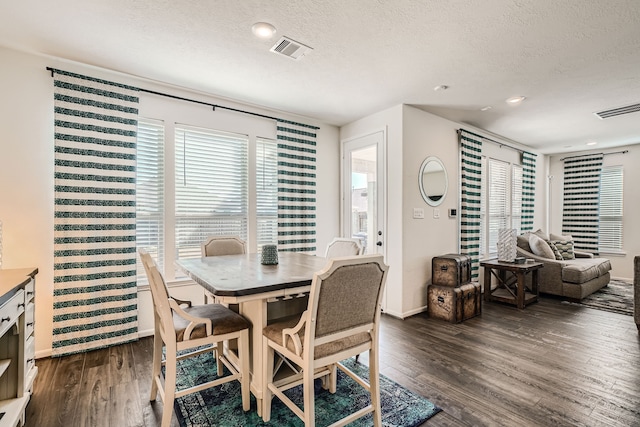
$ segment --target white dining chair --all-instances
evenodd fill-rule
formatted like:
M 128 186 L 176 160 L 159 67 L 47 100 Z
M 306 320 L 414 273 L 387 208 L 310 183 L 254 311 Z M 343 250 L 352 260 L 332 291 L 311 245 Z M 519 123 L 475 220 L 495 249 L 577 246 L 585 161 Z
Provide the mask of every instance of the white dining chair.
M 369 392 L 371 397 L 370 405 L 343 418 L 335 425 L 344 425 L 369 413 L 373 413 L 373 423 L 375 427 L 381 426 L 381 408 L 379 388 L 379 366 L 378 343 L 381 300 L 388 269 L 381 255 L 365 255 L 332 259 L 324 269 L 314 275 L 307 310 L 298 318 L 273 323 L 263 329 L 263 371 L 262 390 L 263 402 L 262 415 L 264 423 L 270 421 L 272 396 L 276 396 L 304 422 L 306 427 L 313 427 L 315 423 L 314 396 L 314 378 L 330 378 L 325 385 L 332 394 L 336 392 L 336 368 L 341 370 Z M 368 383 L 339 362 L 365 351 L 369 351 L 369 379 Z M 301 373 L 277 380 L 273 378 L 274 355 L 276 351 L 301 369 Z M 304 404 L 301 410 L 284 392 L 299 383 L 303 386 Z
M 236 236 L 209 236 L 201 245 L 201 257 L 217 256 L 243 254 L 246 254 L 246 242 L 238 237 Z M 205 289 L 204 292 L 204 300 L 205 304 L 211 302 L 216 302 L 215 296 Z
M 325 254 L 325 258 L 332 258 L 356 255 L 362 255 L 363 249 L 359 239 L 347 238 L 334 238 L 327 246 Z
M 149 281 L 154 309 L 154 335 L 151 390 L 150 401 L 155 401 L 159 392 L 164 403 L 161 427 L 170 427 L 174 402 L 176 398 L 236 380 L 240 382 L 243 411 L 249 411 L 250 404 L 249 323 L 244 317 L 219 304 L 209 304 L 194 306 L 188 301 L 179 300 L 170 296 L 164 280 L 151 256 L 145 250 L 139 249 L 140 256 Z M 215 354 L 218 378 L 176 392 L 177 361 L 199 355 L 210 351 Z M 234 365 L 222 352 L 223 341 L 236 339 L 238 343 L 238 366 Z M 230 375 L 224 376 L 224 366 L 229 370 Z M 163 346 L 165 350 L 165 361 L 163 361 Z M 165 365 L 164 376 L 161 368 Z

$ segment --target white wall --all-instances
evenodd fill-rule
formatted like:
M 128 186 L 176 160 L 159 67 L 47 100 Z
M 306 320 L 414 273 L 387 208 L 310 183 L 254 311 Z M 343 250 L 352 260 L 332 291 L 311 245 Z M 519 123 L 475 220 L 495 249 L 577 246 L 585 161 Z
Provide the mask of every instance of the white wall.
M 448 218 L 448 210 L 452 208 L 459 210 L 459 150 L 456 129 L 463 128 L 491 139 L 497 139 L 479 129 L 447 120 L 411 106 L 399 105 L 343 126 L 340 130 L 340 140 L 343 141 L 381 129 L 387 129 L 387 218 L 386 261 L 390 266 L 386 300 L 388 314 L 404 318 L 427 309 L 427 287 L 431 280 L 431 261 L 434 256 L 458 252 L 458 218 Z M 418 186 L 418 175 L 422 161 L 428 156 L 437 156 L 446 167 L 449 184 L 447 193 L 442 204 L 435 208 L 426 204 L 422 198 Z M 547 167 L 546 156 L 538 155 L 536 166 L 536 200 L 534 216 L 534 229 L 543 228 L 546 221 L 547 197 L 545 176 Z M 482 151 L 488 154 L 511 158 L 515 162 L 519 157 L 518 151 L 487 142 Z M 425 219 L 413 219 L 413 208 L 424 208 Z M 518 143 L 509 142 L 514 148 L 527 149 Z M 434 218 L 434 209 L 439 209 L 439 219 Z
M 431 280 L 431 261 L 434 256 L 458 252 L 458 218 L 449 218 L 448 210 L 452 208 L 458 209 L 459 190 L 458 155 L 459 150 L 456 131 L 460 126 L 456 123 L 425 112 L 414 107 L 403 106 L 403 166 L 402 170 L 403 182 L 403 264 L 404 279 L 403 300 L 403 312 L 405 316 L 427 309 L 427 285 Z M 438 207 L 431 207 L 423 200 L 418 185 L 418 178 L 420 167 L 424 159 L 430 156 L 435 156 L 441 160 L 446 169 L 448 181 L 448 189 L 443 201 Z M 413 208 L 424 208 L 424 219 L 413 219 Z M 434 211 L 439 211 L 439 218 L 434 218 Z
M 49 354 L 52 340 L 53 268 L 53 81 L 46 67 L 57 68 L 190 98 L 320 126 L 317 139 L 317 247 L 323 250 L 332 237 L 339 233 L 339 134 L 337 128 L 309 119 L 241 104 L 228 100 L 139 80 L 133 77 L 63 60 L 41 57 L 4 48 L 0 48 L 0 134 L 0 218 L 3 222 L 3 268 L 38 267 L 39 273 L 36 279 L 36 353 L 39 358 Z M 205 120 L 204 115 L 211 117 L 213 122 L 223 120 L 233 126 L 243 122 L 244 116 L 202 107 L 208 111 L 195 113 L 194 120 Z M 140 332 L 152 331 L 152 314 L 148 292 L 140 292 Z M 167 99 L 141 94 L 140 113 L 146 115 L 167 108 Z M 178 297 L 198 299 L 203 293 L 195 286 L 183 286 L 172 290 Z M 265 137 L 265 122 L 258 122 L 255 129 L 245 129 L 246 132 Z M 194 112 L 192 104 L 172 101 L 177 108 Z
M 633 276 L 633 259 L 635 255 L 640 255 L 640 223 L 637 219 L 640 211 L 640 191 L 638 187 L 640 180 L 640 144 L 608 150 L 594 150 L 550 156 L 549 173 L 552 177 L 549 181 L 550 193 L 550 230 L 556 234 L 560 234 L 562 227 L 563 193 L 563 174 L 564 162 L 560 159 L 570 156 L 604 152 L 615 152 L 627 150 L 627 154 L 617 154 L 605 155 L 603 159 L 603 166 L 610 166 L 623 165 L 624 190 L 623 195 L 623 249 L 626 255 L 601 254 L 610 260 L 612 265 L 611 277 L 631 280 Z

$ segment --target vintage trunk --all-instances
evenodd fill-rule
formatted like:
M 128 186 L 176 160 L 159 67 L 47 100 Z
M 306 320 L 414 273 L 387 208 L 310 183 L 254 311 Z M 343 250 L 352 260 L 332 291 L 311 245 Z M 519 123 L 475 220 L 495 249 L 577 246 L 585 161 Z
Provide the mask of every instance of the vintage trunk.
M 432 258 L 432 284 L 440 286 L 445 286 L 456 287 L 471 282 L 471 257 L 467 255 L 457 254 L 448 254 Z
M 481 285 L 477 282 L 473 282 L 457 287 L 430 285 L 428 288 L 428 311 L 429 317 L 446 320 L 452 323 L 457 323 L 481 314 Z

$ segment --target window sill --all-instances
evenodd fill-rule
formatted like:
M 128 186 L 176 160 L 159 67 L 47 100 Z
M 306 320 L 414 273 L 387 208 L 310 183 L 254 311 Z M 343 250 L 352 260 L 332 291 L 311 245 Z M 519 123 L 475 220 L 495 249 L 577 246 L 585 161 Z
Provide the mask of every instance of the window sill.
M 598 252 L 598 256 L 618 257 L 625 257 L 627 256 L 627 252 L 622 250 L 618 251 L 611 250 L 609 251 L 602 251 Z

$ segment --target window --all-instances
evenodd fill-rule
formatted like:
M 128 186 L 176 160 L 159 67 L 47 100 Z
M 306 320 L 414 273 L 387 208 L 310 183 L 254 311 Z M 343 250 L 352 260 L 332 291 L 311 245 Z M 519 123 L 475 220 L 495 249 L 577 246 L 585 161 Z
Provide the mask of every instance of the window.
M 246 241 L 248 250 L 254 252 L 266 244 L 278 243 L 278 162 L 278 141 L 274 138 L 257 137 L 258 132 L 268 134 L 276 129 L 259 122 L 248 121 L 240 125 L 234 124 L 236 132 L 209 128 L 206 121 L 199 127 L 177 123 L 170 115 L 162 120 L 139 118 L 138 123 L 136 187 L 136 228 L 137 248 L 144 248 L 153 256 L 168 283 L 186 278 L 175 266 L 175 260 L 201 256 L 201 243 L 210 235 L 235 235 Z M 137 280 L 139 285 L 147 285 L 146 275 L 138 257 Z M 247 133 L 241 131 L 246 127 Z
M 599 225 L 598 244 L 600 252 L 621 252 L 623 240 L 623 170 L 622 166 L 611 166 L 602 168 L 600 180 L 599 209 Z
M 515 228 L 519 233 L 521 222 L 522 192 L 522 183 L 523 171 L 522 166 L 491 158 L 482 157 L 481 188 L 481 222 L 480 241 L 481 253 L 486 256 L 497 252 L 498 230 L 505 228 Z
M 275 140 L 258 138 L 256 142 L 256 196 L 257 206 L 256 210 L 257 222 L 257 242 L 259 251 L 264 244 L 276 244 L 278 239 L 277 231 L 278 221 L 277 209 L 278 203 L 277 144 Z
M 154 258 L 161 269 L 164 264 L 164 152 L 164 126 L 161 121 L 145 120 L 138 120 L 138 126 L 136 168 L 136 232 L 137 246 L 146 249 Z M 147 284 L 147 278 L 139 257 L 137 258 L 137 278 L 139 284 Z
M 245 240 L 247 239 L 248 220 L 248 136 L 192 127 L 176 126 L 175 143 L 175 241 L 176 259 L 195 257 L 199 257 L 201 253 L 200 245 L 209 235 L 236 235 Z

